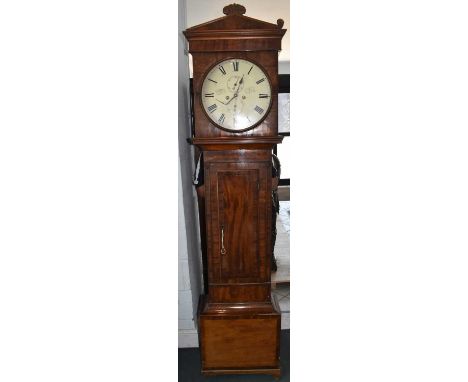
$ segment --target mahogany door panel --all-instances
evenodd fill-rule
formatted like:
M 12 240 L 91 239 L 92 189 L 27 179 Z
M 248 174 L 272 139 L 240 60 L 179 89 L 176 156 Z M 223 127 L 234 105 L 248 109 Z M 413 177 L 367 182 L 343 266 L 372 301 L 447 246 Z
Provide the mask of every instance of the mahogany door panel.
M 218 188 L 218 198 L 217 202 L 219 210 L 220 222 L 222 233 L 222 244 L 224 249 L 221 258 L 221 279 L 259 277 L 258 224 L 258 195 L 259 173 L 258 168 L 253 170 L 231 171 L 220 171 L 217 178 Z
M 271 180 L 268 173 L 270 164 L 265 162 L 243 163 L 224 162 L 224 163 L 208 163 L 209 194 L 206 207 L 210 215 L 211 221 L 209 253 L 209 261 L 212 265 L 211 283 L 243 283 L 268 281 L 268 273 L 266 269 L 267 259 L 268 227 L 270 208 L 267 190 Z

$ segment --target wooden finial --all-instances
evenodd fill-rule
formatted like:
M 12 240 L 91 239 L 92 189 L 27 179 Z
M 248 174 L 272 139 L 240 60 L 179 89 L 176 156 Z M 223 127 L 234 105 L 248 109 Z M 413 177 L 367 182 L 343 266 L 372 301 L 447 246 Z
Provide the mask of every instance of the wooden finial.
M 228 5 L 223 8 L 223 13 L 226 15 L 242 15 L 246 13 L 246 8 L 243 6 L 239 4 L 234 3 L 229 5 Z
M 278 28 L 280 29 L 282 28 L 284 24 L 284 20 L 282 19 L 278 19 L 277 22 Z

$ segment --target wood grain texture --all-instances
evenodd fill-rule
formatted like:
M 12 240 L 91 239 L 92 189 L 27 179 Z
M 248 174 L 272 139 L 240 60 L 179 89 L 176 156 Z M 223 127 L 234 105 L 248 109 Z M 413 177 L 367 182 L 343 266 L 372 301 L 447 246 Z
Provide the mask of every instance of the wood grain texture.
M 238 150 L 258 150 L 264 149 L 271 150 L 276 145 L 282 142 L 284 136 L 279 136 L 252 137 L 254 136 L 246 137 L 221 137 L 213 138 L 209 137 L 201 138 L 196 138 L 190 139 L 190 142 L 203 150 L 215 151 Z
M 268 297 L 268 301 L 260 302 L 251 302 L 229 303 L 212 302 L 207 294 L 199 296 L 198 317 L 205 316 L 203 317 L 209 316 L 212 318 L 222 318 L 227 316 L 231 318 L 249 318 L 268 315 L 280 315 L 280 308 L 277 300 L 276 295 L 270 293 Z
M 236 317 L 241 318 L 253 318 L 260 315 L 277 315 L 278 312 L 274 306 L 270 301 L 266 302 L 244 303 L 246 302 L 236 303 L 211 303 L 210 302 L 204 306 L 203 314 L 206 316 L 210 316 L 213 318 L 222 319 L 222 317 L 228 315 L 232 318 Z
M 218 197 L 217 202 L 223 236 L 223 248 L 225 252 L 221 257 L 220 280 L 238 280 L 243 281 L 250 278 L 255 278 L 259 276 L 258 239 L 258 201 L 259 169 L 237 171 L 223 170 L 217 172 Z
M 246 368 L 253 367 L 277 367 L 279 363 L 276 352 L 277 342 L 277 338 L 274 334 L 276 330 L 278 319 L 265 318 L 207 319 L 202 320 L 202 339 L 204 346 L 202 357 L 202 364 L 204 369 L 213 368 L 221 368 L 238 367 L 241 365 Z
M 209 293 L 210 302 L 234 303 L 241 302 L 260 302 L 269 301 L 271 292 L 271 285 L 269 282 L 265 283 L 246 283 L 242 284 L 232 282 L 228 284 L 219 284 L 209 283 L 210 295 Z
M 204 152 L 205 162 L 205 167 L 208 163 L 223 162 L 246 163 L 253 163 L 260 162 L 271 163 L 271 151 L 267 150 L 256 150 L 251 148 L 247 149 L 243 149 L 235 150 L 228 149 L 230 150 L 217 151 L 219 150 L 208 150 Z
M 205 376 L 211 376 L 231 374 L 268 374 L 274 376 L 276 381 L 280 378 L 281 372 L 280 368 L 259 368 L 255 369 L 249 368 L 242 369 L 238 368 L 224 369 L 219 369 L 213 368 L 215 369 L 202 369 L 201 373 Z
M 267 239 L 271 229 L 268 225 L 271 218 L 271 200 L 268 191 L 271 187 L 271 162 L 214 162 L 208 161 L 205 165 L 205 176 L 207 184 L 206 207 L 205 213 L 208 223 L 208 258 L 209 276 L 211 283 L 227 283 L 268 282 L 270 274 L 268 258 L 269 243 Z M 223 226 L 224 228 L 224 245 L 226 253 L 222 254 L 222 248 Z
M 239 34 L 251 37 L 260 31 L 264 32 L 272 36 L 282 36 L 285 32 L 278 25 L 239 14 L 230 14 L 189 28 L 183 32 L 189 42 L 193 40 L 195 37 L 204 36 L 211 38 L 218 36 L 220 34 L 235 36 L 239 37 Z
M 279 371 L 279 345 L 281 316 L 277 310 L 277 304 L 252 304 L 248 306 L 225 304 L 223 309 L 221 304 L 210 304 L 202 297 L 200 304 L 199 324 L 202 361 L 202 371 L 217 370 L 236 370 L 240 373 L 252 369 L 275 370 Z

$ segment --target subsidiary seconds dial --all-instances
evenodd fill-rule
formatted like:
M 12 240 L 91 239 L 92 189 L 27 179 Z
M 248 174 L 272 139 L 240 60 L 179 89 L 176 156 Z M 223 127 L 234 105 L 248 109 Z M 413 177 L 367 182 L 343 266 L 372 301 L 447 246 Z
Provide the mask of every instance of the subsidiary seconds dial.
M 248 130 L 259 124 L 267 116 L 271 103 L 271 86 L 267 75 L 259 66 L 252 62 L 244 59 L 228 59 L 215 64 L 204 78 L 202 86 L 201 100 L 204 111 L 210 120 L 217 126 L 225 130 L 237 132 Z

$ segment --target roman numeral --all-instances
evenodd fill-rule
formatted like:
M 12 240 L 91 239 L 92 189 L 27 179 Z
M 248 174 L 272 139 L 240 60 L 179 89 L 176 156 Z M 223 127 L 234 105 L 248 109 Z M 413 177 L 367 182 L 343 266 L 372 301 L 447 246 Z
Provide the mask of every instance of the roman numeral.
M 255 84 L 259 84 L 263 82 L 264 80 L 265 82 L 265 78 L 263 78 L 261 79 L 255 82 L 257 83 Z
M 218 105 L 214 104 L 212 105 L 207 108 L 210 113 L 214 112 L 217 108 L 217 106 Z
M 203 96 L 208 97 L 214 97 L 214 93 L 205 93 L 205 95 Z
M 207 79 L 212 82 L 217 84 L 217 81 L 213 80 L 209 78 Z
M 218 122 L 219 124 L 223 124 L 225 119 L 225 115 L 223 114 L 219 117 Z
M 256 111 L 260 114 L 262 114 L 264 111 L 264 109 L 263 109 L 257 105 L 255 108 L 255 112 Z
M 239 63 L 238 61 L 234 61 L 233 63 L 232 61 L 234 71 L 238 71 L 239 67 Z
M 259 98 L 269 98 L 269 95 L 267 94 L 260 93 L 259 96 Z
M 252 65 L 248 72 L 248 76 L 249 75 L 253 67 Z
M 219 69 L 222 73 L 224 76 L 226 73 L 226 72 L 223 66 L 220 66 L 218 67 Z

